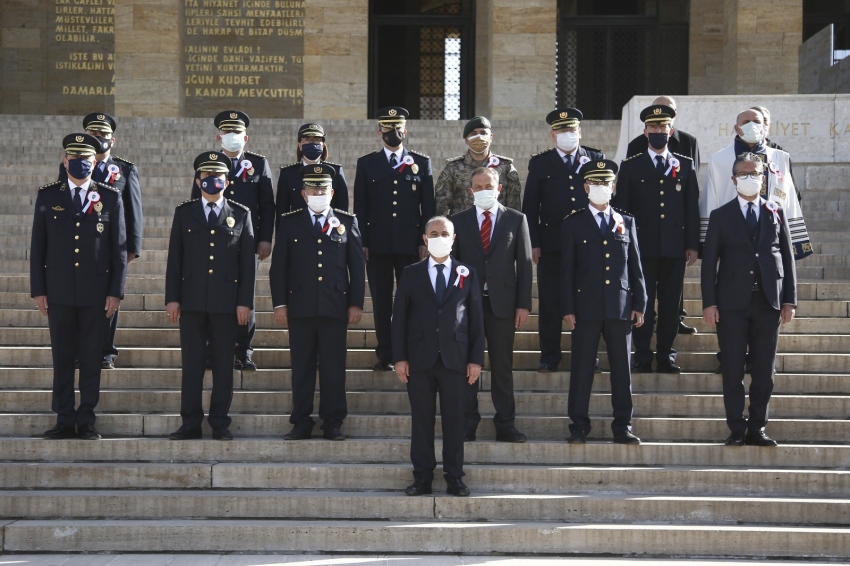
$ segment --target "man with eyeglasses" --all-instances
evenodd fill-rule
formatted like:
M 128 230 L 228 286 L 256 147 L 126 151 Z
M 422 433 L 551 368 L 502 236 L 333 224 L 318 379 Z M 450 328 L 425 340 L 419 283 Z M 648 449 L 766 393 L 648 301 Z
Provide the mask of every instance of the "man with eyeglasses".
M 647 291 L 647 303 L 645 324 L 634 332 L 635 355 L 631 370 L 636 373 L 652 373 L 653 352 L 651 346 L 653 331 L 657 325 L 656 368 L 657 373 L 680 373 L 681 369 L 676 363 L 676 353 L 673 347 L 679 324 L 679 310 L 686 265 L 693 265 L 697 258 L 699 232 L 698 185 L 692 160 L 687 156 L 671 152 L 668 146 L 675 109 L 665 105 L 651 105 L 643 110 L 640 115 L 648 142 L 647 152 L 626 158 L 621 164 L 616 194 L 612 201 L 613 205 L 632 214 L 637 222 L 641 262 Z

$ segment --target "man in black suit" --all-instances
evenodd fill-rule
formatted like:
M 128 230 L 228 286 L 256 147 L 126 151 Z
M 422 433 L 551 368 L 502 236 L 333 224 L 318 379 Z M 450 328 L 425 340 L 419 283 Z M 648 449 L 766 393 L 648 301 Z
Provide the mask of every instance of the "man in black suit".
M 556 372 L 562 356 L 561 347 L 562 322 L 560 314 L 560 298 L 561 224 L 570 212 L 587 207 L 587 197 L 583 187 L 582 175 L 589 163 L 604 159 L 604 154 L 600 150 L 580 145 L 582 112 L 574 108 L 555 109 L 547 115 L 546 121 L 551 127 L 550 136 L 556 147 L 532 156 L 528 165 L 528 174 L 523 199 L 522 212 L 527 216 L 531 241 L 533 262 L 538 264 L 537 273 L 539 304 L 538 330 L 541 353 L 539 372 Z
M 301 174 L 303 187 L 301 197 L 307 204 L 306 208 L 285 214 L 279 218 L 276 244 L 272 258 L 270 281 L 275 320 L 278 324 L 289 327 L 292 376 L 292 412 L 290 418 L 293 428 L 284 438 L 288 440 L 310 439 L 315 422 L 311 417 L 316 381 L 317 359 L 321 359 L 319 416 L 322 420 L 323 437 L 329 440 L 345 440 L 340 430 L 347 413 L 345 382 L 348 325 L 358 323 L 361 319 L 365 293 L 365 259 L 357 220 L 352 213 L 330 208 L 333 196 L 332 184 L 336 169 L 328 163 L 303 166 Z
M 733 180 L 738 194 L 736 198 L 711 212 L 703 252 L 701 275 L 704 320 L 717 330 L 718 343 L 723 354 L 721 363 L 725 411 L 731 433 L 725 445 L 777 446 L 777 442 L 767 436 L 764 430 L 768 419 L 768 406 L 774 383 L 774 368 L 780 324 L 793 320 L 797 300 L 795 263 L 788 224 L 783 208 L 758 196 L 763 182 L 764 166 L 759 157 L 751 153 L 738 155 L 732 168 Z M 752 366 L 748 420 L 743 415 L 745 401 L 744 370 L 748 347 Z
M 215 440 L 231 440 L 229 409 L 233 391 L 233 362 L 238 327 L 248 323 L 253 305 L 256 271 L 255 244 L 250 211 L 247 207 L 224 197 L 231 165 L 229 156 L 220 152 L 204 152 L 195 159 L 194 168 L 199 175 L 196 181 L 203 198 L 189 200 L 176 207 L 168 249 L 165 297 L 167 316 L 172 323 L 179 323 L 182 361 L 181 414 L 184 424 L 169 437 L 174 440 L 201 439 L 204 414 L 202 400 L 206 341 L 209 336 L 213 383 L 208 420 Z
M 439 390 L 443 443 L 443 467 L 448 493 L 458 496 L 467 496 L 471 493 L 462 481 L 464 446 L 464 415 L 467 388 L 479 378 L 484 355 L 485 342 L 481 290 L 474 268 L 451 258 L 450 254 L 455 236 L 452 222 L 444 217 L 434 217 L 426 224 L 424 237 L 430 258 L 406 268 L 403 272 L 395 299 L 392 318 L 393 358 L 396 373 L 401 381 L 407 384 L 412 420 L 411 458 L 414 469 L 414 482 L 406 490 L 406 494 L 413 496 L 429 494 L 436 464 L 434 442 L 436 411 L 436 395 Z
M 656 359 L 658 373 L 681 373 L 681 368 L 675 363 L 676 353 L 673 347 L 680 321 L 679 314 L 686 263 L 691 266 L 696 260 L 699 243 L 699 189 L 691 158 L 670 151 L 668 145 L 671 124 L 676 111 L 667 105 L 652 105 L 640 112 L 649 145 L 647 152 L 627 158 L 621 164 L 613 205 L 626 211 L 636 219 L 640 242 L 640 256 L 648 298 L 645 324 L 634 331 L 635 357 L 631 372 L 643 373 L 652 371 L 653 352 L 650 346 L 656 322 L 655 300 L 658 299 Z
M 54 373 L 52 410 L 57 413 L 57 425 L 43 434 L 45 439 L 99 439 L 94 410 L 98 402 L 102 364 L 102 346 L 108 326 L 105 321 L 117 311 L 123 297 L 127 266 L 127 248 L 124 211 L 120 192 L 113 186 L 93 181 L 92 176 L 99 140 L 88 134 L 70 134 L 62 140 L 65 153 L 63 164 L 68 174 L 67 181 L 60 181 L 41 187 L 36 198 L 30 254 L 30 276 L 31 294 L 40 312 L 48 318 Z M 79 359 L 80 405 L 75 409 L 75 356 Z
M 642 325 L 647 299 L 638 246 L 636 223 L 634 218 L 609 206 L 618 166 L 611 160 L 601 160 L 588 163 L 584 171 L 585 187 L 590 203 L 590 207 L 574 212 L 564 222 L 562 228 L 562 253 L 561 274 L 563 319 L 572 331 L 572 355 L 568 407 L 571 435 L 567 441 L 571 443 L 585 443 L 591 428 L 589 408 L 595 364 L 600 336 L 604 337 L 611 371 L 611 398 L 613 409 L 612 430 L 615 444 L 640 444 L 640 440 L 631 431 L 632 406 L 630 364 L 632 322 L 638 328 Z
M 409 114 L 406 109 L 394 106 L 378 110 L 378 135 L 384 147 L 358 159 L 354 187 L 354 209 L 360 226 L 367 265 L 367 271 L 372 300 L 377 340 L 376 354 L 378 360 L 373 369 L 377 371 L 388 371 L 392 369 L 391 321 L 394 283 L 399 281 L 404 268 L 427 256 L 427 251 L 421 240 L 425 222 L 435 214 L 435 194 L 430 157 L 409 150 L 402 144 L 406 134 L 406 118 Z
M 323 127 L 317 123 L 303 124 L 299 129 L 296 153 L 297 161 L 280 169 L 275 200 L 276 209 L 278 216 L 296 210 L 300 210 L 306 206 L 302 196 L 303 184 L 301 176 L 301 171 L 304 166 L 319 163 L 331 165 L 335 170 L 333 181 L 333 195 L 331 203 L 331 208 L 348 211 L 349 207 L 348 187 L 342 165 L 328 161 L 329 151 Z
M 87 133 L 96 138 L 99 144 L 96 148 L 96 162 L 91 174 L 93 181 L 111 186 L 120 192 L 124 211 L 127 245 L 127 254 L 128 264 L 141 255 L 143 227 L 143 216 L 138 171 L 134 164 L 110 153 L 116 140 L 114 133 L 117 128 L 115 120 L 109 115 L 104 113 L 90 113 L 83 118 L 83 127 Z M 107 327 L 102 348 L 103 358 L 102 365 L 103 369 L 114 369 L 114 363 L 118 353 L 115 343 L 119 314 L 118 310 L 114 315 L 106 321 Z M 60 163 L 58 181 L 67 181 L 68 178 L 64 163 Z
M 250 209 L 252 225 L 256 244 L 256 262 L 265 260 L 271 254 L 271 245 L 276 218 L 270 166 L 265 156 L 244 149 L 248 140 L 247 129 L 250 123 L 248 115 L 240 111 L 227 110 L 219 113 L 213 120 L 218 131 L 216 140 L 231 163 L 228 175 L 228 186 L 224 195 L 231 203 L 238 203 Z M 248 324 L 238 326 L 234 365 L 235 369 L 256 370 L 257 366 L 252 359 L 253 350 L 252 344 L 255 333 L 255 313 L 252 307 Z M 190 197 L 195 200 L 202 196 L 197 174 L 192 188 Z
M 526 436 L 515 428 L 515 405 L 512 373 L 515 331 L 527 322 L 531 303 L 532 275 L 533 269 L 528 225 L 524 215 L 499 203 L 497 198 L 502 189 L 497 171 L 486 166 L 473 170 L 470 181 L 475 206 L 451 216 L 456 232 L 454 256 L 457 260 L 473 267 L 482 288 L 484 324 L 491 370 L 491 395 L 496 412 L 494 419 L 498 441 L 511 442 L 526 442 Z M 468 386 L 465 425 L 466 441 L 475 441 L 477 427 L 481 419 L 478 409 L 479 381 Z

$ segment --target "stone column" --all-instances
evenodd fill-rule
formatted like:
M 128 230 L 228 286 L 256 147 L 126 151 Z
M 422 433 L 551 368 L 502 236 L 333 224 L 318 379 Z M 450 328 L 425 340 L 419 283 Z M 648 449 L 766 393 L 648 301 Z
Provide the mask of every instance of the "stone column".
M 692 95 L 707 94 L 718 94 L 724 92 L 724 69 L 723 60 L 725 37 L 724 4 L 715 0 L 690 0 L 689 50 L 689 75 L 688 94 Z
M 492 48 L 492 28 L 493 0 L 476 0 L 475 29 L 475 87 L 474 114 L 491 117 L 492 111 L 491 72 Z

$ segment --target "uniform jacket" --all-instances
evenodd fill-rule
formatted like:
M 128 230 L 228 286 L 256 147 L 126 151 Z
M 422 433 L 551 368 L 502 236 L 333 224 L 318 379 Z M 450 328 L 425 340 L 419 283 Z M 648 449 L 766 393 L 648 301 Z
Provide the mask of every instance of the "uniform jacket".
M 764 199 L 758 198 L 759 214 L 756 244 L 749 236 L 737 197 L 711 213 L 703 254 L 701 273 L 701 286 L 704 308 L 715 306 L 721 311 L 725 309 L 733 310 L 746 308 L 749 304 L 756 279 L 755 271 L 759 269 L 763 291 L 767 299 L 774 308 L 780 309 L 782 304 L 797 304 L 796 271 L 788 222 L 784 211 L 781 207 L 776 211 L 780 219 L 774 223 L 774 215 L 766 208 Z
M 270 167 L 267 160 L 264 156 L 245 150 L 239 158 L 235 169 L 232 169 L 228 177 L 230 183 L 224 192 L 224 196 L 230 201 L 242 204 L 250 210 L 254 237 L 256 243 L 263 242 L 271 243 L 276 219 L 274 197 Z M 243 175 L 235 176 L 241 168 L 240 162 L 247 159 L 251 161 L 253 168 Z M 201 190 L 193 180 L 191 199 L 201 199 Z M 199 178 L 196 172 L 195 179 Z
M 632 311 L 643 313 L 646 307 L 647 298 L 638 245 L 635 218 L 615 209 L 622 216 L 623 234 L 619 231 L 612 217 L 607 236 L 603 237 L 594 215 L 596 209 L 590 207 L 575 212 L 562 223 L 561 281 L 562 289 L 562 315 L 574 314 L 577 321 L 630 320 Z
M 453 257 L 475 269 L 483 293 L 485 280 L 488 285 L 488 293 L 493 314 L 499 318 L 513 318 L 517 308 L 531 309 L 533 266 L 531 258 L 531 248 L 527 220 L 522 213 L 500 205 L 489 247 L 489 252 L 485 254 L 480 235 L 476 206 L 452 216 L 456 237 L 453 247 Z
M 250 212 L 244 205 L 225 199 L 223 207 L 211 229 L 208 225 L 204 210 L 205 200 L 193 199 L 176 206 L 170 238 L 167 262 L 165 303 L 176 302 L 180 303 L 182 311 L 235 314 L 237 306 L 253 308 L 254 288 L 256 275 L 255 252 L 256 248 Z
M 417 255 L 426 222 L 435 215 L 434 187 L 430 157 L 411 151 L 404 147 L 402 151 L 402 160 L 409 155 L 413 158 L 418 171 L 414 172 L 414 167 L 408 166 L 394 170 L 390 165 L 383 148 L 358 159 L 354 189 L 354 210 L 359 221 L 364 247 L 368 248 L 370 254 L 396 254 Z
M 469 190 L 471 186 L 471 176 L 474 170 L 482 166 L 488 166 L 488 161 L 480 162 L 473 161 L 471 154 L 467 152 L 463 155 L 448 159 L 445 167 L 438 177 L 435 187 L 436 209 L 436 214 L 447 216 L 463 211 L 473 206 L 474 200 Z M 499 161 L 494 167 L 499 174 L 499 182 L 503 187 L 498 197 L 499 203 L 509 208 L 520 210 L 521 206 L 521 186 L 518 173 L 511 158 L 493 154 Z
M 276 197 L 276 210 L 278 216 L 307 206 L 301 194 L 303 187 L 301 172 L 304 163 L 300 161 L 280 168 Z M 333 180 L 333 189 L 334 193 L 331 203 L 331 208 L 348 211 L 349 207 L 348 188 L 342 165 L 325 161 L 323 163 L 333 166 L 336 171 Z
M 31 242 L 30 269 L 31 297 L 47 295 L 48 304 L 82 307 L 103 306 L 107 296 L 123 298 L 127 267 L 127 247 L 123 203 L 118 189 L 92 181 L 87 194 L 98 192 L 102 209 L 98 213 L 93 202 L 86 213 L 76 214 L 70 188 L 66 182 L 58 181 L 40 188 L 36 199 Z
M 127 243 L 127 252 L 141 256 L 144 222 L 138 172 L 137 167 L 132 163 L 122 158 L 110 154 L 109 158 L 95 165 L 92 175 L 92 180 L 109 185 L 118 190 L 121 195 L 124 212 Z M 60 163 L 58 181 L 67 181 L 67 174 L 64 164 Z M 111 165 L 115 165 L 120 169 L 117 178 L 110 175 L 107 168 Z
M 692 159 L 693 163 L 693 167 L 697 174 L 699 173 L 700 161 L 699 147 L 697 139 L 693 136 L 687 133 L 674 128 L 668 140 L 668 150 L 675 153 L 686 156 Z M 642 134 L 630 141 L 627 147 L 627 158 L 636 155 L 648 152 L 648 138 Z
M 686 249 L 699 250 L 699 189 L 691 158 L 678 154 L 669 154 L 679 159 L 678 173 L 667 164 L 664 170 L 671 169 L 669 174 L 659 174 L 653 161 L 654 153 L 644 153 L 625 159 L 621 165 L 615 188 L 616 193 L 611 202 L 612 206 L 626 211 L 636 219 L 642 259 L 670 258 L 683 260 Z
M 404 269 L 395 298 L 392 321 L 393 362 L 408 361 L 411 373 L 430 369 L 438 362 L 438 354 L 447 368 L 465 374 L 467 363 L 483 365 L 485 341 L 481 289 L 475 270 L 471 266 L 452 260 L 452 270 L 443 300 L 439 304 L 428 273 L 428 258 Z M 471 273 L 465 278 L 463 288 L 455 285 L 458 265 L 465 265 Z
M 577 151 L 578 157 L 572 167 L 568 166 L 554 147 L 530 158 L 522 209 L 528 220 L 532 248 L 540 248 L 545 252 L 559 253 L 561 248 L 561 225 L 564 219 L 574 211 L 585 207 L 589 204 L 584 188 L 583 172 L 578 161 L 583 157 L 593 160 L 604 159 L 604 153 L 592 148 L 580 146 Z
M 285 214 L 279 218 L 277 238 L 272 256 L 270 279 L 273 307 L 288 306 L 288 318 L 326 317 L 348 321 L 348 306 L 363 308 L 365 292 L 365 258 L 357 220 L 351 213 L 332 209 L 325 221 L 326 232 L 319 237 L 315 235 L 313 212 L 307 207 L 301 210 Z M 337 218 L 340 223 L 338 228 L 329 227 L 330 218 Z

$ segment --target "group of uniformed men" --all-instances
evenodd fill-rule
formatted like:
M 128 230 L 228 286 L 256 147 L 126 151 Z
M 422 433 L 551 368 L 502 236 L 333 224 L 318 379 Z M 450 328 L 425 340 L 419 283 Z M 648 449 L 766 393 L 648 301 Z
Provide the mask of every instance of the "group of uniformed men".
M 438 391 L 443 429 L 443 467 L 450 494 L 469 495 L 462 481 L 464 441 L 474 441 L 480 418 L 477 395 L 487 339 L 497 441 L 526 442 L 526 436 L 516 428 L 512 370 L 515 332 L 527 323 L 532 304 L 533 263 L 538 265 L 540 372 L 556 372 L 561 360 L 562 323 L 572 331 L 569 397 L 570 443 L 585 443 L 590 430 L 589 403 L 600 335 L 605 340 L 611 379 L 614 443 L 640 444 L 632 429 L 631 372 L 657 372 L 680 373 L 673 344 L 679 331 L 693 333 L 681 316 L 684 273 L 702 250 L 702 291 L 705 322 L 717 328 L 730 444 L 776 445 L 765 433 L 779 323 L 792 320 L 796 303 L 794 258 L 811 253 L 787 154 L 766 139 L 767 109 L 750 109 L 738 115 L 734 143 L 711 157 L 707 186 L 701 192 L 697 182 L 698 148 L 695 138 L 674 128 L 675 100 L 662 96 L 641 113 L 645 134 L 633 140 L 620 167 L 598 150 L 580 145 L 582 112 L 574 108 L 555 109 L 546 118 L 555 147 L 531 157 L 523 199 L 512 159 L 492 153 L 493 132 L 488 118 L 474 117 L 462 129 L 468 152 L 449 160 L 434 185 L 430 158 L 405 147 L 407 110 L 398 106 L 379 109 L 377 132 L 383 147 L 358 159 L 354 187 L 354 214 L 348 212 L 348 189 L 342 166 L 330 162 L 324 129 L 307 123 L 297 133 L 297 162 L 281 168 L 275 197 L 267 158 L 245 149 L 250 118 L 242 111 L 224 111 L 214 118 L 220 150 L 205 151 L 195 159 L 191 199 L 176 207 L 168 249 L 165 298 L 168 320 L 180 325 L 182 364 L 181 427 L 169 437 L 178 440 L 202 438 L 204 366 L 212 368 L 213 386 L 208 418 L 214 440 L 231 440 L 232 368 L 251 370 L 257 263 L 271 256 L 270 283 L 275 323 L 288 327 L 292 374 L 291 440 L 311 438 L 317 370 L 321 374 L 319 417 L 324 439 L 344 440 L 341 428 L 347 415 L 345 381 L 347 328 L 361 321 L 368 273 L 377 339 L 375 371 L 394 371 L 407 388 L 411 405 L 414 478 L 407 495 L 430 494 L 435 466 L 434 431 Z M 101 438 L 94 426 L 101 368 L 113 368 L 115 328 L 129 262 L 141 254 L 142 220 L 138 176 L 133 164 L 111 155 L 116 123 L 109 115 L 94 113 L 83 120 L 84 133 L 66 136 L 59 181 L 42 187 L 36 201 L 32 238 L 31 285 L 37 307 L 48 316 L 54 363 L 53 407 L 58 423 L 44 438 Z M 744 370 L 752 366 L 750 419 L 744 418 Z M 74 408 L 74 360 L 80 368 L 80 405 Z M 631 362 L 633 327 L 636 354 Z

